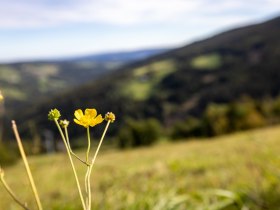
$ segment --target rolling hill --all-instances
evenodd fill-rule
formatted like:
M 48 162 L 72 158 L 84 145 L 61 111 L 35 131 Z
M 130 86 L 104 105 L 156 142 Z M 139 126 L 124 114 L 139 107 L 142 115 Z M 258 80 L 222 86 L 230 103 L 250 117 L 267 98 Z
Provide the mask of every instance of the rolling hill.
M 82 56 L 78 57 L 54 59 L 41 61 L 0 64 L 0 89 L 6 98 L 7 112 L 12 113 L 14 109 L 17 109 L 26 105 L 35 104 L 43 99 L 59 93 L 71 90 L 91 80 L 96 80 L 101 76 L 116 69 L 117 69 L 125 64 L 137 61 L 165 51 L 168 49 L 147 49 L 145 50 L 140 50 L 123 52 L 107 53 Z
M 102 113 L 109 111 L 115 112 L 120 124 L 127 118 L 137 119 L 155 117 L 166 126 L 171 125 L 190 116 L 201 116 L 203 112 L 209 103 L 227 103 L 237 100 L 245 95 L 259 100 L 269 97 L 277 97 L 279 93 L 280 73 L 279 69 L 280 63 L 280 17 L 265 22 L 231 30 L 171 51 L 127 65 L 116 71 L 110 73 L 97 80 L 89 82 L 73 91 L 57 96 L 25 109 L 17 119 L 22 123 L 29 119 L 35 119 L 39 126 L 46 126 L 47 122 L 46 115 L 51 108 L 55 107 L 59 108 L 67 119 L 72 119 L 74 109 L 78 108 L 95 107 Z

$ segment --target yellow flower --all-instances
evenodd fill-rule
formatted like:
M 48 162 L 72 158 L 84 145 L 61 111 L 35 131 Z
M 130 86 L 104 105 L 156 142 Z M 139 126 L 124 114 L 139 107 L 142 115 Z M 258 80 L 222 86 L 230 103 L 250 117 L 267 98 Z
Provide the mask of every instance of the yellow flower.
M 85 115 L 81 109 L 79 109 L 74 112 L 75 119 L 74 120 L 75 124 L 76 123 L 87 128 L 90 126 L 92 127 L 103 122 L 104 119 L 103 119 L 101 114 L 100 113 L 97 117 L 97 113 L 96 109 L 86 109 L 85 111 Z

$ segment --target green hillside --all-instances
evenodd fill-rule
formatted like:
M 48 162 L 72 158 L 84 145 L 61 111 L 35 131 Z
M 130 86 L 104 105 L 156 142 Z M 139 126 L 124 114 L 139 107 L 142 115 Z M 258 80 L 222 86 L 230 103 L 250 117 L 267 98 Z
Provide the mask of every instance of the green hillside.
M 73 110 L 77 108 L 96 107 L 102 113 L 113 110 L 119 118 L 119 126 L 128 118 L 143 119 L 151 117 L 158 119 L 163 126 L 169 127 L 190 117 L 202 118 L 209 104 L 229 104 L 240 100 L 245 97 L 256 102 L 256 111 L 260 112 L 257 104 L 279 96 L 280 73 L 279 69 L 280 63 L 279 59 L 280 55 L 280 17 L 262 23 L 228 31 L 209 38 L 151 58 L 128 65 L 95 81 L 90 82 L 75 90 L 44 101 L 38 105 L 28 107 L 20 111 L 21 115 L 14 115 L 20 123 L 24 123 L 28 120 L 35 119 L 38 126 L 47 127 L 48 123 L 45 116 L 51 108 L 56 107 L 60 109 L 68 119 L 73 119 Z M 266 115 L 258 112 L 254 117 L 258 115 Z
M 36 104 L 41 100 L 62 92 L 68 91 L 88 81 L 98 77 L 103 74 L 120 66 L 122 63 L 111 61 L 113 62 L 77 61 L 57 62 L 34 62 L 26 63 L 4 64 L 0 64 L 0 89 L 5 97 L 5 102 L 7 106 L 7 112 L 13 113 L 13 109 L 21 107 L 25 105 Z
M 280 133 L 280 126 L 269 128 L 238 133 L 222 137 L 202 140 L 193 139 L 189 142 L 167 143 L 162 143 L 149 148 L 145 148 L 123 151 L 106 150 L 98 158 L 92 175 L 93 191 L 93 207 L 97 210 L 122 210 L 126 209 L 133 210 L 153 209 L 166 210 L 207 210 L 211 209 L 242 210 L 246 209 L 259 210 L 278 210 L 280 205 L 280 161 L 279 157 Z M 66 154 L 56 154 L 30 157 L 30 163 L 43 205 L 45 209 L 68 210 L 81 209 L 78 192 L 75 187 L 75 181 Z M 35 209 L 35 205 L 23 165 L 20 161 L 15 165 L 5 169 L 5 176 L 7 181 L 22 200 L 28 202 L 30 208 Z M 0 209 L 19 209 L 0 184 L 0 194 L 1 198 Z M 85 167 L 77 162 L 79 173 L 82 177 Z M 225 208 L 221 208 L 224 204 Z
M 143 50 L 109 53 L 91 55 L 60 59 L 41 61 L 0 64 L 0 89 L 4 95 L 7 107 L 6 110 L 9 113 L 13 113 L 16 108 L 29 106 L 31 104 L 37 104 L 39 101 L 67 91 L 71 91 L 84 83 L 98 79 L 100 76 L 117 69 L 125 64 L 144 59 L 151 56 L 165 52 L 168 49 L 148 49 Z

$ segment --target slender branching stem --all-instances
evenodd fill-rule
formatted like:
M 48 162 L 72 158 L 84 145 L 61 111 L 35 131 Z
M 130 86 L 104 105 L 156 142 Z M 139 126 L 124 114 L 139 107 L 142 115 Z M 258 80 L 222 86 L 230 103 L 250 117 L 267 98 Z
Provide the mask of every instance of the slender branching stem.
M 41 210 L 43 209 L 41 204 L 40 200 L 35 183 L 34 182 L 32 174 L 27 160 L 23 146 L 19 135 L 15 121 L 12 121 L 12 128 L 15 135 L 15 137 L 17 141 L 18 146 L 23 160 L 27 173 L 31 186 L 32 190 L 34 194 L 38 209 Z
M 87 180 L 88 188 L 88 194 L 89 198 L 88 199 L 89 201 L 88 210 L 91 210 L 91 192 L 90 181 L 90 177 L 92 170 L 94 164 L 98 153 L 102 144 L 104 138 L 108 128 L 111 121 L 108 121 L 102 135 L 99 143 L 93 158 L 92 159 L 92 160 L 90 164 L 88 174 L 88 179 L 87 177 L 88 181 Z
M 101 146 L 106 133 L 110 123 L 110 121 L 108 121 L 104 130 L 101 138 L 95 153 L 93 158 L 92 159 L 90 166 L 90 174 L 92 169 L 94 163 L 95 163 L 96 158 Z
M 87 127 L 87 134 L 88 146 L 86 154 L 86 161 L 88 164 L 89 160 L 89 156 L 91 143 L 90 136 L 90 129 L 91 128 Z
M 89 169 L 89 165 L 87 168 L 87 171 L 85 175 L 85 187 L 86 193 L 88 193 L 88 189 L 87 180 Z
M 90 186 L 88 185 L 88 181 L 90 166 L 90 164 L 87 165 L 87 171 L 85 177 L 85 187 L 87 195 L 87 209 L 91 209 L 90 208 L 91 203 L 90 196 L 91 191 L 90 190 Z M 90 146 L 91 144 L 90 129 L 91 128 L 87 127 L 87 135 L 88 145 L 86 155 L 86 162 L 88 163 L 89 161 Z
M 67 126 L 65 126 L 64 129 L 66 142 L 70 152 L 72 151 L 70 144 L 68 132 Z
M 87 175 L 88 179 L 87 177 L 88 192 L 88 210 L 91 210 L 91 193 L 90 178 L 90 165 L 88 168 L 88 177 Z
M 54 120 L 59 131 L 66 148 L 67 153 L 71 164 L 72 168 L 75 178 L 76 182 L 80 197 L 82 204 L 84 210 L 86 210 L 86 208 L 84 200 L 81 189 L 78 178 L 77 174 L 72 158 L 69 147 L 68 146 L 66 139 L 60 126 L 57 120 L 58 119 L 54 119 Z
M 15 194 L 6 182 L 4 178 L 4 175 L 2 174 L 1 173 L 0 177 L 2 184 L 3 182 L 4 187 L 9 194 L 14 200 L 14 201 L 24 209 L 26 210 L 30 210 L 27 206 L 25 202 L 25 204 L 19 200 Z
M 86 200 L 87 204 L 87 210 L 90 209 L 91 202 L 90 199 L 90 192 L 91 194 L 90 188 L 88 184 L 88 180 L 89 174 L 90 166 L 91 165 L 87 166 L 87 171 L 85 177 L 85 187 L 87 195 L 87 202 Z
M 86 165 L 87 166 L 89 166 L 89 162 L 88 164 L 87 162 L 83 160 L 71 150 L 70 152 L 71 154 L 72 155 L 78 160 L 82 163 Z
M 66 140 L 69 150 L 71 154 L 72 155 L 77 159 L 84 164 L 88 166 L 90 164 L 80 158 L 77 154 L 74 153 L 71 147 L 69 139 L 68 131 L 67 127 L 64 128 Z

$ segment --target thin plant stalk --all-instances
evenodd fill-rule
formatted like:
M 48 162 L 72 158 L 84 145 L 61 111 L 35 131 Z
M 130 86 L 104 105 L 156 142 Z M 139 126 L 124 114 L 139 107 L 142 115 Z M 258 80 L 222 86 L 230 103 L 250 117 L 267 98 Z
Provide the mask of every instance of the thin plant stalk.
M 3 182 L 4 187 L 9 194 L 17 204 L 21 206 L 22 208 L 26 210 L 30 210 L 27 206 L 27 205 L 20 201 L 12 190 L 6 182 L 4 178 L 4 176 L 2 173 L 0 177 L 2 184 Z
M 86 154 L 86 162 L 90 161 L 89 160 L 89 156 L 91 143 L 90 136 L 90 129 L 91 128 L 87 127 L 87 134 L 88 146 Z
M 90 167 L 89 165 L 87 172 L 87 184 L 88 188 L 87 186 L 88 190 L 88 210 L 91 210 L 91 193 L 90 178 Z
M 3 140 L 4 124 L 5 108 L 4 100 L 2 98 L 2 102 L 0 98 L 0 143 L 2 143 Z M 0 96 L 1 98 L 1 90 L 0 92 Z
M 70 151 L 71 155 L 72 155 L 76 158 L 81 162 L 86 165 L 89 165 L 86 161 L 82 160 L 78 155 L 73 152 L 70 144 L 68 133 L 67 127 L 64 128 L 65 133 L 66 141 Z
M 108 121 L 104 130 L 98 146 L 95 153 L 93 158 L 92 159 L 90 166 L 90 173 L 91 173 L 93 165 L 95 162 L 96 158 L 101 146 L 106 133 L 110 123 L 110 121 Z
M 84 210 L 86 210 L 86 206 L 85 205 L 84 200 L 81 189 L 78 178 L 74 164 L 70 152 L 66 139 L 60 126 L 56 118 L 55 120 L 54 120 L 56 124 L 61 136 L 66 148 L 67 152 L 72 168 L 76 182 L 80 197 L 82 204 Z
M 85 187 L 87 195 L 87 209 L 90 209 L 91 204 L 89 203 L 91 203 L 90 196 L 90 192 L 91 194 L 90 188 L 88 184 L 88 180 L 90 168 L 89 160 L 90 146 L 91 139 L 90 134 L 90 129 L 91 128 L 87 127 L 87 135 L 88 145 L 86 155 L 86 161 L 88 165 L 87 166 L 87 171 L 85 177 Z
M 91 207 L 90 208 L 91 204 L 90 195 L 91 191 L 89 186 L 88 183 L 88 179 L 89 181 L 88 176 L 89 178 L 90 165 L 87 166 L 87 171 L 85 177 L 85 187 L 87 195 L 86 206 L 87 204 L 87 210 L 89 210 Z
M 12 128 L 15 135 L 15 137 L 17 141 L 18 146 L 23 160 L 26 170 L 31 186 L 33 193 L 35 197 L 36 203 L 39 210 L 41 210 L 43 209 L 41 203 L 36 186 L 34 182 L 34 180 L 28 163 L 24 149 L 19 135 L 15 121 L 13 119 L 12 124 Z
M 88 178 L 87 185 L 88 183 L 88 197 L 89 195 L 88 201 L 89 199 L 88 210 L 92 209 L 91 208 L 91 195 L 90 178 L 93 166 L 95 162 L 96 158 L 101 146 L 106 133 L 108 128 L 111 121 L 108 121 L 104 130 L 101 138 L 95 153 L 93 158 L 92 159 L 92 160 L 89 167 Z

